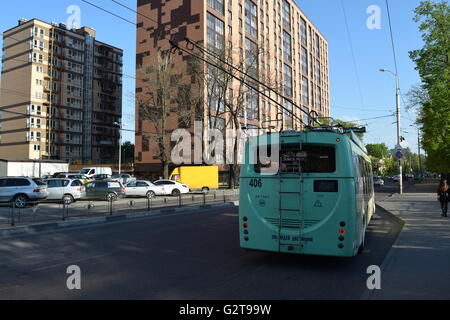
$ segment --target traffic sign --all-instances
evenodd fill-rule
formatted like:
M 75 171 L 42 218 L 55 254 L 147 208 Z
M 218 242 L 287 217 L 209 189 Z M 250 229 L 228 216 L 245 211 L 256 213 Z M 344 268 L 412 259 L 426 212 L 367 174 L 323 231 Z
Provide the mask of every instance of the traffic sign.
M 403 153 L 400 151 L 399 151 L 394 155 L 399 159 L 401 159 L 403 157 Z

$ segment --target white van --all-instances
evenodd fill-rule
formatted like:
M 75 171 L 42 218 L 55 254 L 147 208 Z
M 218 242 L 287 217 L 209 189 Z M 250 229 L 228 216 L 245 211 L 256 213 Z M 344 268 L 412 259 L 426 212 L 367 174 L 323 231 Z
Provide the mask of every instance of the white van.
M 80 174 L 87 175 L 85 176 L 92 177 L 93 175 L 100 174 L 106 174 L 111 176 L 112 174 L 112 169 L 108 167 L 92 167 L 88 168 L 84 168 L 80 170 Z

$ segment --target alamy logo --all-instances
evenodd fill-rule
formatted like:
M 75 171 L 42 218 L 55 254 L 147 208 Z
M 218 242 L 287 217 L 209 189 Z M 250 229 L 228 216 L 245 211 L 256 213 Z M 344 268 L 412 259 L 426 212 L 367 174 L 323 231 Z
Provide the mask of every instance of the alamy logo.
M 66 13 L 70 15 L 67 20 L 66 23 L 67 26 L 73 28 L 77 28 L 81 27 L 81 10 L 79 6 L 75 5 L 69 5 L 71 6 L 67 7 Z
M 81 270 L 79 266 L 75 265 L 70 265 L 67 269 L 66 273 L 70 275 L 67 280 L 66 284 L 68 289 L 71 290 L 81 290 Z
M 369 278 L 368 278 L 366 283 L 369 290 L 381 290 L 381 270 L 379 266 L 375 265 L 372 265 L 367 268 L 367 274 L 370 274 Z
M 366 13 L 370 15 L 367 20 L 367 28 L 370 30 L 377 30 L 381 29 L 381 8 L 376 5 L 372 5 L 367 8 L 367 9 Z

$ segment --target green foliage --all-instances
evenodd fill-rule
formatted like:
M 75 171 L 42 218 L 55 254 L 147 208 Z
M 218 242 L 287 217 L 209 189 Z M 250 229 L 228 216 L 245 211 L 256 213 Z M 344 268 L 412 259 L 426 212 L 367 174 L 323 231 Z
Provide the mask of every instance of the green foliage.
M 135 157 L 135 146 L 130 141 L 126 141 L 126 142 L 122 144 L 122 162 L 126 164 L 134 163 Z
M 410 107 L 417 107 L 419 112 L 418 121 L 422 128 L 423 135 L 422 144 L 428 155 L 427 164 L 428 170 L 444 173 L 450 172 L 450 7 L 447 1 L 435 2 L 428 0 L 422 1 L 415 11 L 416 15 L 414 20 L 420 24 L 419 29 L 425 44 L 423 48 L 410 52 L 410 57 L 416 64 L 416 68 L 419 72 L 422 82 L 420 86 L 412 89 L 409 94 L 410 98 Z
M 383 143 L 381 144 L 370 144 L 366 145 L 366 149 L 367 149 L 369 155 L 378 159 L 382 159 L 389 155 L 389 150 L 387 146 Z

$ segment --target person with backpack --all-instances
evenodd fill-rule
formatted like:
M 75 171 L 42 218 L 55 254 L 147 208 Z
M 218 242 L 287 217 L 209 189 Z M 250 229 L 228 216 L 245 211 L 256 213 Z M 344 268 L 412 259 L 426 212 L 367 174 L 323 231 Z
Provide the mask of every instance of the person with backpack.
M 448 184 L 446 179 L 442 180 L 439 186 L 437 194 L 438 194 L 438 201 L 440 202 L 442 211 L 442 215 L 443 217 L 447 217 L 448 209 L 448 203 L 450 199 L 449 189 L 449 185 Z

